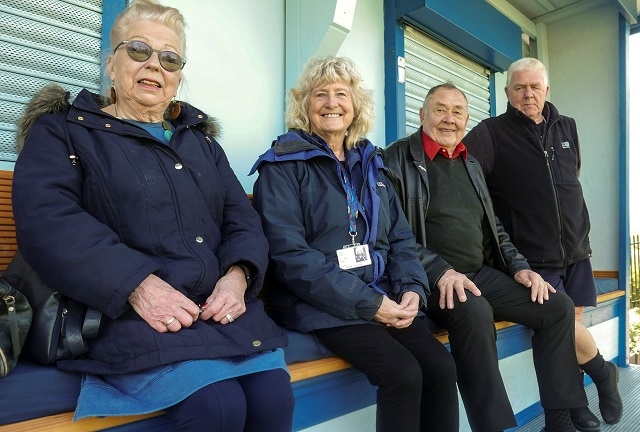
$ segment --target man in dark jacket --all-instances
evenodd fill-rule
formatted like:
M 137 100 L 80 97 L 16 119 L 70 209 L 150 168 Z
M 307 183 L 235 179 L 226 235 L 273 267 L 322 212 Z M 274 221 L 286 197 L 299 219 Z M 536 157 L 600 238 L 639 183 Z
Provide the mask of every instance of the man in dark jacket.
M 622 402 L 617 388 L 618 370 L 613 363 L 605 361 L 597 348 L 594 338 L 581 322 L 584 306 L 596 306 L 596 288 L 590 261 L 591 251 L 589 240 L 590 221 L 579 178 L 581 159 L 575 120 L 559 114 L 555 106 L 545 101 L 549 89 L 547 72 L 544 64 L 534 58 L 523 58 L 513 63 L 508 70 L 505 90 L 508 100 L 507 112 L 497 117 L 484 120 L 465 137 L 464 141 L 471 153 L 478 158 L 484 172 L 497 214 L 513 242 L 526 257 L 533 269 L 558 290 L 567 293 L 575 305 L 576 327 L 576 351 L 579 364 L 597 385 L 601 415 L 607 423 L 616 424 L 622 417 Z M 570 412 L 574 423 L 580 431 L 599 431 L 600 421 L 585 407 Z
M 545 410 L 545 427 L 547 432 L 574 431 L 568 409 L 587 405 L 578 368 L 574 346 L 573 304 L 566 295 L 558 293 L 537 274 L 531 270 L 526 260 L 511 243 L 499 220 L 495 217 L 486 183 L 477 160 L 468 155 L 461 141 L 469 117 L 466 96 L 452 84 L 443 84 L 430 90 L 420 111 L 421 127 L 417 132 L 392 144 L 386 150 L 385 161 L 418 244 L 418 254 L 427 273 L 433 292 L 427 302 L 429 316 L 448 330 L 451 349 L 458 368 L 458 384 L 472 429 L 476 431 L 498 431 L 517 426 L 499 370 L 494 319 L 517 322 L 533 329 L 532 346 L 542 405 Z

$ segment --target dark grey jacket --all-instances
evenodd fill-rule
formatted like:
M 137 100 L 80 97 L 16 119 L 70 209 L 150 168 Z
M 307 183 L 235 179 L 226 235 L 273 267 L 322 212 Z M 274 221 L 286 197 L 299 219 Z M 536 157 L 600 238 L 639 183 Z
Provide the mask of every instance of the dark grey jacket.
M 401 201 L 403 209 L 415 236 L 418 247 L 418 255 L 427 273 L 428 278 L 433 289 L 444 272 L 453 267 L 436 253 L 426 248 L 427 236 L 425 221 L 428 216 L 430 195 L 429 194 L 429 181 L 425 165 L 425 154 L 422 143 L 421 128 L 416 133 L 392 143 L 385 151 L 385 165 L 389 171 L 389 176 Z M 486 216 L 490 224 L 493 240 L 491 248 L 484 251 L 485 264 L 499 269 L 511 275 L 521 270 L 530 268 L 526 260 L 518 251 L 511 242 L 501 223 L 494 214 L 490 195 L 481 169 L 476 159 L 471 156 L 465 162 L 465 167 L 482 204 Z

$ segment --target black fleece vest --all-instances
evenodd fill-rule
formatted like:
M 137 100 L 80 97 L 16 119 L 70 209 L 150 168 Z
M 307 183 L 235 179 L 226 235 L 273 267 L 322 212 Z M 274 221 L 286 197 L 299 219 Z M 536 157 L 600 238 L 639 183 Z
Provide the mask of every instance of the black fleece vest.
M 555 108 L 548 103 L 549 118 L 545 135 L 541 138 L 534 122 L 510 106 L 506 113 L 494 118 L 484 120 L 492 136 L 495 150 L 495 161 L 493 170 L 486 178 L 493 200 L 495 213 L 502 222 L 512 241 L 533 267 L 563 267 L 588 257 L 591 252 L 588 239 L 590 224 L 579 179 L 580 153 L 575 121 L 568 117 L 560 116 Z

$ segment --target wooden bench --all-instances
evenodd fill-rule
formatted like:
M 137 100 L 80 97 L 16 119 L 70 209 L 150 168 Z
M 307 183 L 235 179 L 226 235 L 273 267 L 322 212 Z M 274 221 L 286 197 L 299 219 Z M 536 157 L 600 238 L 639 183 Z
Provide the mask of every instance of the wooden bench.
M 99 418 L 86 418 L 72 423 L 73 412 L 68 412 L 6 425 L 0 425 L 0 432 L 25 432 L 38 431 L 63 432 L 98 431 L 162 415 L 162 412 L 141 415 Z M 0 271 L 4 271 L 17 250 L 16 233 L 11 204 L 11 188 L 13 176 L 13 171 L 0 171 Z M 292 383 L 318 377 L 352 368 L 348 363 L 338 357 L 330 357 L 317 360 L 296 363 L 288 365 Z M 598 303 L 624 296 L 624 291 L 619 290 L 610 293 L 598 295 Z M 612 278 L 618 278 L 617 272 L 594 272 L 595 277 Z M 436 337 L 444 344 L 448 343 L 448 334 L 444 332 L 436 333 Z M 496 322 L 496 329 L 499 330 L 516 325 L 508 322 Z

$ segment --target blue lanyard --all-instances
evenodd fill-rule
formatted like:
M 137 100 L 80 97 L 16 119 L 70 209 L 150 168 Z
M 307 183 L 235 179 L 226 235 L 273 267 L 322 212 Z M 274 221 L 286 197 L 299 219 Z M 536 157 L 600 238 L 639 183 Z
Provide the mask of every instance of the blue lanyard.
M 356 221 L 359 214 L 359 209 L 360 207 L 357 194 L 352 184 L 348 173 L 343 167 L 342 163 L 339 164 L 342 178 L 342 186 L 345 191 L 347 200 L 349 225 L 349 234 L 352 239 L 352 244 L 355 245 L 355 239 L 357 235 L 357 230 Z M 347 157 L 347 167 L 348 165 L 348 152 L 344 152 Z
M 349 233 L 352 238 L 352 244 L 355 244 L 355 239 L 357 235 L 357 230 L 356 221 L 359 215 L 359 204 L 357 196 L 355 191 L 352 186 L 351 182 L 347 176 L 343 172 L 343 186 L 347 195 L 348 212 L 349 226 Z
M 357 193 L 354 187 L 348 172 L 349 166 L 348 160 L 349 152 L 345 150 L 346 164 L 346 170 L 342 163 L 339 163 L 340 171 L 342 178 L 342 185 L 347 197 L 349 225 L 349 233 L 352 239 L 352 245 L 356 245 L 355 240 L 357 233 L 356 220 L 361 211 L 362 207 L 358 199 Z M 373 280 L 367 284 L 376 292 L 384 296 L 388 294 L 377 286 L 377 282 L 384 271 L 385 264 L 380 253 L 371 248 L 370 251 L 373 264 Z M 365 223 L 369 222 L 365 218 Z

